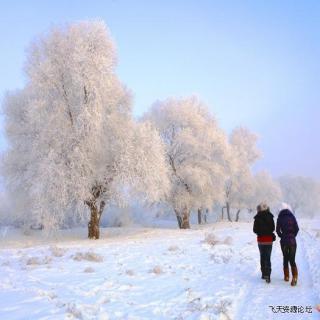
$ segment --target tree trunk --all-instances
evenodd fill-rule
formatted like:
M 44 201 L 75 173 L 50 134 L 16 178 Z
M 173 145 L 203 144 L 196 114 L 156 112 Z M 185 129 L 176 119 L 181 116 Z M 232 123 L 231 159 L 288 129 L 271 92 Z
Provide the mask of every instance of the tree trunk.
M 232 221 L 230 213 L 230 206 L 229 202 L 226 203 L 227 215 L 229 222 L 233 222 Z
M 99 225 L 98 218 L 98 211 L 95 205 L 92 205 L 90 208 L 91 213 L 90 214 L 90 220 L 88 224 L 88 238 L 91 239 L 99 239 L 100 235 Z
M 189 219 L 190 215 L 190 211 L 187 211 L 189 210 L 185 208 L 182 213 L 181 229 L 190 229 L 190 224 Z
M 207 208 L 204 215 L 204 222 L 207 223 L 207 215 L 209 211 L 209 209 Z
M 198 224 L 200 225 L 202 222 L 202 213 L 201 209 L 198 209 Z
M 241 209 L 237 209 L 239 210 L 237 211 L 235 221 L 238 222 L 239 220 L 239 216 Z
M 99 211 L 95 202 L 87 202 L 88 207 L 89 205 L 90 211 L 90 220 L 88 224 L 88 238 L 91 239 L 99 239 L 100 237 L 100 221 L 103 210 L 105 205 L 105 201 L 101 201 Z
M 174 210 L 176 215 L 177 220 L 179 228 L 181 229 L 181 225 L 182 223 L 180 215 L 178 211 L 176 210 Z
M 227 207 L 222 207 L 221 214 L 221 220 L 224 220 L 224 209 Z

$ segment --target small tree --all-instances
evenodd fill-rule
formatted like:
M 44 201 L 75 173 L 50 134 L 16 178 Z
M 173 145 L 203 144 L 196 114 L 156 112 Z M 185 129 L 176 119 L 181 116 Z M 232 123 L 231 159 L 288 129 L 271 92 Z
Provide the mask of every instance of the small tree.
M 4 162 L 4 171 L 8 188 L 25 203 L 23 214 L 29 209 L 30 213 L 28 218 L 44 225 L 45 228 L 55 228 L 63 224 L 68 212 L 84 217 L 89 207 L 90 219 L 88 226 L 88 236 L 95 239 L 99 238 L 99 224 L 102 213 L 106 205 L 113 201 L 119 202 L 128 186 L 148 198 L 154 200 L 161 197 L 168 186 L 167 172 L 164 155 L 164 147 L 157 132 L 149 124 L 138 124 L 133 121 L 131 115 L 130 96 L 115 74 L 116 57 L 113 43 L 103 22 L 94 22 L 83 22 L 51 30 L 46 36 L 34 42 L 30 49 L 26 65 L 27 81 L 25 88 L 20 91 L 9 94 L 4 104 L 4 109 L 7 121 L 6 130 L 9 142 L 9 149 Z
M 240 216 L 240 212 L 245 209 L 249 208 L 251 202 L 251 198 L 254 191 L 254 180 L 252 175 L 250 171 L 245 171 L 247 172 L 242 172 L 235 177 L 234 182 L 233 189 L 231 193 L 230 201 L 231 199 L 232 206 L 236 211 L 234 220 L 238 223 Z
M 221 200 L 223 195 L 225 150 L 226 144 L 226 139 L 224 134 L 206 108 L 196 97 L 182 99 L 169 99 L 165 101 L 155 103 L 152 108 L 143 118 L 152 122 L 159 131 L 163 141 L 166 146 L 166 154 L 167 164 L 170 169 L 171 185 L 171 191 L 166 200 L 174 210 L 180 228 L 190 228 L 189 218 L 191 210 L 196 210 L 203 207 L 204 208 L 211 207 L 213 202 Z
M 275 207 L 280 201 L 282 197 L 282 193 L 279 184 L 273 179 L 269 173 L 265 171 L 262 171 L 257 173 L 254 177 L 254 191 L 251 196 L 251 205 L 249 205 L 247 209 L 254 210 L 259 203 L 263 202 L 267 203 L 269 207 Z
M 207 217 L 209 210 L 207 207 L 205 210 L 202 208 L 198 208 L 198 213 L 197 211 L 198 217 L 198 223 L 199 225 L 203 223 L 207 223 Z
M 259 158 L 260 153 L 256 146 L 257 136 L 244 127 L 239 127 L 234 129 L 230 137 L 229 153 L 230 161 L 228 168 L 228 177 L 225 184 L 224 191 L 225 205 L 222 209 L 222 219 L 224 207 L 227 211 L 228 220 L 232 222 L 231 213 L 231 208 L 237 208 L 236 219 L 238 221 L 240 212 L 242 209 L 247 207 L 251 193 L 253 192 L 253 179 L 251 171 L 251 165 Z

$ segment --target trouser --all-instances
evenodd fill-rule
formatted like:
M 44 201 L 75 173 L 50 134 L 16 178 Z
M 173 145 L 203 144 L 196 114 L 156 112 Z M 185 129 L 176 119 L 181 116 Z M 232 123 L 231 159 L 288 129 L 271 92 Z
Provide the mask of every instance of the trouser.
M 281 245 L 281 247 L 283 255 L 283 266 L 284 268 L 288 268 L 289 267 L 288 264 L 290 263 L 291 268 L 296 266 L 295 258 L 297 245 Z
M 271 260 L 272 244 L 268 245 L 263 245 L 259 244 L 258 247 L 259 247 L 260 255 L 260 264 L 261 268 L 262 276 L 266 276 L 270 277 L 271 273 Z

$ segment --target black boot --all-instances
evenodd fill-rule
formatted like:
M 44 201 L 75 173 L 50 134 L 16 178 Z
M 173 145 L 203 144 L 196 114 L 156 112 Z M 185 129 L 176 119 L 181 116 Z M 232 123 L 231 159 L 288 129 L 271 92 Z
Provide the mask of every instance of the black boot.
M 270 276 L 267 276 L 265 277 L 266 283 L 270 283 L 271 281 Z

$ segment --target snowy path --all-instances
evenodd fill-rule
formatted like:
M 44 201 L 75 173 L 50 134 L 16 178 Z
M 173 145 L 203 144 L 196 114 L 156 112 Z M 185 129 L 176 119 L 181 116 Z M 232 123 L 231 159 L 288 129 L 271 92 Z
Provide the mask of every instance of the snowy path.
M 86 240 L 86 231 L 72 238 L 61 235 L 60 240 L 45 243 L 29 237 L 20 242 L 11 238 L 9 242 L 2 241 L 0 252 L 0 319 L 21 320 L 58 320 L 62 319 L 105 320 L 171 320 L 189 320 L 302 319 L 320 319 L 320 314 L 314 308 L 312 314 L 273 314 L 269 306 L 314 306 L 319 303 L 320 295 L 320 248 L 319 239 L 307 232 L 301 232 L 298 241 L 297 263 L 299 270 L 298 287 L 292 287 L 282 280 L 282 256 L 278 241 L 274 246 L 272 256 L 272 283 L 268 285 L 260 279 L 259 268 L 259 254 L 251 223 L 218 223 L 191 230 L 159 229 L 104 229 L 102 240 L 94 241 Z M 310 269 L 314 278 L 311 282 Z
M 320 319 L 320 314 L 313 307 L 319 303 L 313 286 L 306 254 L 306 250 L 304 242 L 303 230 L 298 238 L 298 247 L 296 260 L 299 274 L 297 287 L 291 287 L 289 283 L 283 281 L 282 262 L 282 255 L 280 245 L 278 240 L 273 246 L 272 259 L 272 268 L 271 283 L 267 284 L 259 277 L 261 276 L 259 262 L 257 261 L 256 273 L 252 275 L 248 271 L 247 276 L 250 282 L 245 288 L 242 294 L 242 300 L 238 307 L 238 311 L 236 312 L 235 319 L 251 320 L 265 319 Z M 291 312 L 287 313 L 273 312 L 271 306 L 289 306 L 290 309 L 293 306 L 301 306 L 305 308 L 311 305 L 312 313 L 303 312 L 298 314 Z M 291 282 L 291 273 L 290 280 Z

